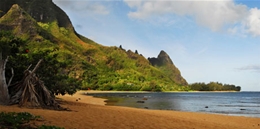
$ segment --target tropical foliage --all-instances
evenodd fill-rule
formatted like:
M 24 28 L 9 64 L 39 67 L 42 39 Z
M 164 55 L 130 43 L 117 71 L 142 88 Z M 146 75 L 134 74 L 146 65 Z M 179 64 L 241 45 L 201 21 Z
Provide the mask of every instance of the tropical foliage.
M 15 1 L 6 1 L 5 6 L 0 5 L 0 9 L 7 13 L 0 18 L 0 29 L 7 31 L 12 37 L 6 35 L 2 35 L 7 38 L 2 38 L 1 47 L 6 44 L 10 44 L 10 49 L 1 49 L 1 51 L 9 51 L 5 56 L 10 55 L 10 59 L 8 65 L 7 77 L 10 77 L 10 68 L 14 67 L 15 75 L 13 82 L 20 80 L 23 71 L 31 64 L 35 65 L 39 59 L 44 59 L 41 68 L 37 72 L 40 78 L 42 79 L 49 90 L 56 94 L 63 94 L 67 93 L 72 94 L 78 89 L 109 90 L 116 90 L 120 91 L 124 90 L 159 91 L 186 91 L 192 89 L 187 83 L 185 79 L 181 77 L 180 72 L 173 64 L 168 55 L 164 52 L 157 60 L 159 65 L 152 65 L 151 61 L 142 56 L 141 52 L 136 50 L 125 50 L 121 45 L 118 47 L 107 47 L 99 44 L 75 32 L 71 23 L 66 14 L 49 0 L 39 0 L 38 2 L 14 0 Z M 15 40 L 18 40 L 19 45 L 11 43 Z M 12 7 L 8 12 L 7 6 Z M 17 3 L 20 5 L 13 6 L 11 5 Z M 52 7 L 51 11 L 48 7 Z M 43 17 L 40 16 L 44 13 Z M 19 6 L 25 9 L 20 8 Z
M 25 41 L 13 35 L 9 32 L 1 31 L 0 33 L 1 53 L 3 54 L 3 58 L 5 58 L 9 55 L 9 60 L 7 63 L 7 70 L 6 75 L 8 79 L 12 76 L 11 73 L 10 69 L 13 68 L 15 72 L 12 82 L 13 83 L 15 83 L 21 80 L 23 76 L 23 71 L 27 69 L 31 64 L 34 65 L 41 59 L 43 59 L 43 62 L 37 72 L 40 78 L 42 79 L 49 90 L 56 94 L 63 94 L 67 93 L 71 94 L 75 93 L 76 89 L 79 88 L 79 83 L 76 79 L 69 77 L 67 73 L 63 73 L 67 71 L 62 71 L 71 64 L 69 61 L 62 61 L 58 60 L 58 56 L 61 54 L 58 52 L 58 48 L 54 47 L 53 48 L 37 49 L 30 49 L 30 44 L 27 44 L 28 41 Z
M 236 86 L 231 84 L 224 84 L 217 82 L 211 82 L 207 84 L 203 83 L 194 83 L 189 85 L 191 90 L 198 91 L 240 91 L 241 89 L 241 87 L 240 86 Z

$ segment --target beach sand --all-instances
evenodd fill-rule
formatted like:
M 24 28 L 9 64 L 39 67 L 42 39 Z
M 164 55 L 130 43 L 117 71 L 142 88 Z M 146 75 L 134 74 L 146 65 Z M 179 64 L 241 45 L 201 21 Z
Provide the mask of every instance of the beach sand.
M 260 129 L 260 118 L 243 117 L 222 115 L 210 114 L 199 113 L 185 112 L 173 111 L 153 110 L 130 108 L 126 107 L 106 106 L 103 99 L 95 98 L 90 96 L 82 95 L 87 92 L 84 91 L 79 91 L 72 96 L 68 95 L 62 96 L 56 96 L 62 100 L 62 106 L 71 110 L 72 111 L 57 111 L 42 109 L 34 109 L 20 108 L 16 105 L 10 106 L 0 106 L 0 111 L 13 112 L 29 112 L 34 115 L 38 115 L 43 117 L 43 121 L 40 122 L 40 124 L 53 125 L 66 128 L 64 129 Z

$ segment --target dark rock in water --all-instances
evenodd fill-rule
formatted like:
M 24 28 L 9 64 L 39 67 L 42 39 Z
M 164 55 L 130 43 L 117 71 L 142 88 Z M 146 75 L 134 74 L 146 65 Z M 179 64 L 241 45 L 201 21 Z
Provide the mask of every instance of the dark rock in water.
M 205 108 L 210 108 L 207 106 L 205 106 Z
M 137 103 L 145 103 L 145 101 L 137 101 Z
M 143 98 L 143 100 L 148 100 L 148 98 Z
M 242 110 L 247 110 L 245 109 L 239 109 Z

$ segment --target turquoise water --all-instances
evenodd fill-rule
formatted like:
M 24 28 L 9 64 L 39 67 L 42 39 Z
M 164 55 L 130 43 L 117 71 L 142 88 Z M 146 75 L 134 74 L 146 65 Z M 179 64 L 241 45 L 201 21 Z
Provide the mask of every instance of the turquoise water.
M 196 112 L 213 113 L 229 115 L 243 116 L 250 117 L 260 117 L 260 92 L 195 92 L 189 93 L 191 92 L 171 93 L 164 93 L 158 92 L 160 93 L 101 93 L 89 94 L 95 97 L 99 97 L 108 99 L 107 105 L 120 106 L 149 109 L 167 110 L 184 111 Z

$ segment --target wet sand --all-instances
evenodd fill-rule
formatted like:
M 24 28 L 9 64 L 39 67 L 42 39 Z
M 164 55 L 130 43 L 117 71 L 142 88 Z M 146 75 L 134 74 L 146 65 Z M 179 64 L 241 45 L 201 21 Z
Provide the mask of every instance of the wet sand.
M 105 106 L 104 99 L 95 98 L 90 96 L 83 95 L 87 91 L 79 91 L 72 96 L 68 95 L 62 96 L 57 96 L 61 101 L 61 106 L 65 107 L 70 109 L 72 111 L 57 111 L 42 109 L 34 109 L 20 108 L 15 105 L 13 106 L 0 106 L 0 111 L 13 112 L 29 112 L 35 115 L 43 116 L 43 121 L 39 124 L 53 125 L 66 128 L 67 129 L 260 129 L 260 118 L 241 117 L 235 116 L 231 116 L 211 114 L 198 113 L 186 112 L 174 111 L 152 110 L 140 109 L 124 107 L 109 106 Z

